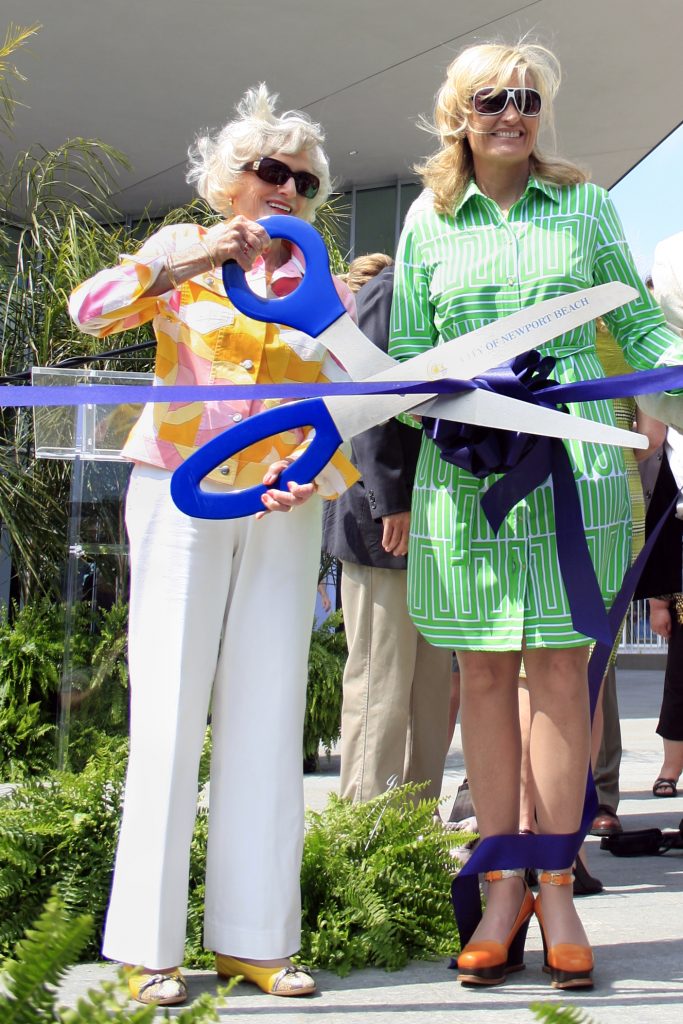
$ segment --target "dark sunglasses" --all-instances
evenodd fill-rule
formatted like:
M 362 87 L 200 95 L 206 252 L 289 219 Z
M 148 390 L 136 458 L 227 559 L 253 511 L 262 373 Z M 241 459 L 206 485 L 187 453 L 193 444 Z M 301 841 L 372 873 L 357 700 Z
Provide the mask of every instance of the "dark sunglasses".
M 519 113 L 525 116 L 539 116 L 542 105 L 542 99 L 540 93 L 534 88 L 505 88 L 495 93 L 493 87 L 486 87 L 476 91 L 472 98 L 473 107 L 474 111 L 482 115 L 500 115 L 505 109 L 511 99 Z
M 270 157 L 263 157 L 244 165 L 243 170 L 253 171 L 260 179 L 271 185 L 282 186 L 291 178 L 294 180 L 296 192 L 301 196 L 310 199 L 314 198 L 319 191 L 320 183 L 319 178 L 307 171 L 293 171 L 285 163 Z

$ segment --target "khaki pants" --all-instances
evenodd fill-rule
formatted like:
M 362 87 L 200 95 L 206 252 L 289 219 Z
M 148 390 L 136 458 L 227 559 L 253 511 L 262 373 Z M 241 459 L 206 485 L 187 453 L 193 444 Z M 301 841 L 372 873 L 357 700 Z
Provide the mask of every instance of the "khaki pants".
M 594 778 L 599 804 L 609 808 L 616 813 L 620 801 L 619 778 L 622 749 L 620 722 L 617 695 L 615 666 L 611 665 L 606 675 L 603 690 L 603 717 L 604 721 L 602 742 L 594 771 Z
M 408 615 L 406 598 L 407 574 L 404 570 L 381 569 L 343 562 L 341 593 L 349 655 L 344 673 L 341 748 L 341 795 L 356 802 L 365 801 L 385 791 L 392 776 L 396 776 L 398 783 L 430 781 L 422 796 L 440 796 L 444 764 L 447 750 L 451 666 L 451 652 L 431 645 L 419 634 Z

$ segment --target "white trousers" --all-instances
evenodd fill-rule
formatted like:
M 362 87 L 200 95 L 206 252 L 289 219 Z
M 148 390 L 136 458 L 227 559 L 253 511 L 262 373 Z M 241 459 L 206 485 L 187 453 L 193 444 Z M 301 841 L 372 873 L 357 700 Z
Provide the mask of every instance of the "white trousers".
M 176 508 L 170 497 L 170 472 L 138 464 L 131 475 L 126 511 L 131 563 L 129 658 L 131 685 L 131 743 L 122 825 L 103 947 L 105 957 L 154 969 L 182 964 L 186 929 L 189 853 L 197 802 L 198 768 L 209 710 L 213 727 L 204 937 L 206 948 L 237 956 L 262 959 L 286 956 L 300 948 L 300 867 L 303 839 L 302 737 L 308 655 L 320 554 L 321 510 L 317 497 L 289 514 L 272 513 L 261 520 L 201 520 L 187 517 Z

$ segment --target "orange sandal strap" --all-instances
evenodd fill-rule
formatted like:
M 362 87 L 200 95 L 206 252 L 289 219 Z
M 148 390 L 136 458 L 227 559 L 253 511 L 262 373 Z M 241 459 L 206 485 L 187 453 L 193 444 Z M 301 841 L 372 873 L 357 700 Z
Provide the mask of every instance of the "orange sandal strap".
M 542 871 L 539 876 L 539 882 L 543 884 L 547 884 L 555 886 L 560 886 L 573 884 L 574 878 L 573 869 L 569 868 L 561 871 Z
M 502 869 L 486 872 L 483 879 L 487 882 L 494 882 L 509 878 L 524 878 L 525 873 L 523 869 Z

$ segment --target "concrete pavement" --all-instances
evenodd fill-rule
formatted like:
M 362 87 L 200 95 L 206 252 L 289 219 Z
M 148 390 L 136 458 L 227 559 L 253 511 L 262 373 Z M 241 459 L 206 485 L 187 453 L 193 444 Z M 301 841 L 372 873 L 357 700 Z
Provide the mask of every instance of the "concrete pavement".
M 309 999 L 285 999 L 264 995 L 248 983 L 239 985 L 220 1012 L 220 1019 L 238 1024 L 281 1024 L 317 1024 L 334 1019 L 347 1024 L 439 1024 L 447 1021 L 451 1024 L 525 1024 L 535 1019 L 529 1008 L 531 1002 L 566 1003 L 582 1009 L 595 1024 L 679 1024 L 683 1016 L 683 853 L 624 859 L 599 850 L 599 840 L 588 837 L 590 871 L 604 882 L 605 893 L 580 899 L 579 908 L 596 955 L 595 990 L 582 994 L 555 993 L 542 969 L 542 947 L 537 925 L 532 922 L 527 943 L 527 969 L 496 988 L 476 990 L 462 988 L 444 962 L 414 962 L 395 974 L 375 969 L 357 971 L 343 979 L 322 970 L 316 974 L 321 994 Z M 654 799 L 650 789 L 661 765 L 661 739 L 654 733 L 661 699 L 663 671 L 657 670 L 617 670 L 624 750 L 621 775 L 622 799 L 619 811 L 625 829 L 648 827 L 676 828 L 683 814 L 683 798 Z M 74 967 L 60 991 L 64 1005 L 74 1006 L 78 997 L 114 972 L 111 965 L 96 964 Z M 338 785 L 338 758 L 334 755 L 328 765 L 323 757 L 321 771 L 305 779 L 307 806 L 320 810 Z M 446 765 L 442 792 L 447 810 L 464 773 L 458 729 Z M 188 972 L 191 997 L 216 990 L 216 976 L 206 972 Z M 168 1008 L 171 1020 L 180 1011 Z

